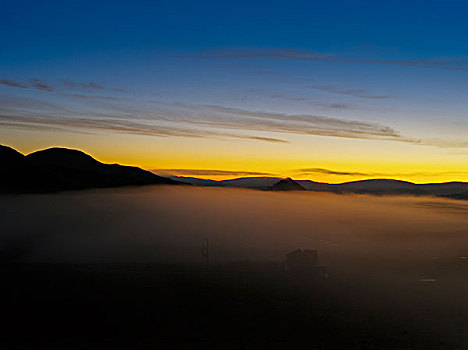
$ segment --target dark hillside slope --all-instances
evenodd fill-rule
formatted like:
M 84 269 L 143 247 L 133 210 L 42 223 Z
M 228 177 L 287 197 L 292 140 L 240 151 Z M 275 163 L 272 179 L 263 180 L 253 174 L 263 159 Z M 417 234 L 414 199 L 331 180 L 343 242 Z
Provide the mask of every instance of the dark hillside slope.
M 2 169 L 0 172 L 0 193 L 35 192 L 41 192 L 45 189 L 50 190 L 56 190 L 61 187 L 59 178 L 40 165 L 36 164 L 31 164 L 24 155 L 9 147 L 5 146 L 0 146 L 0 164 L 2 164 Z
M 7 193 L 46 192 L 65 190 L 75 190 L 91 188 L 98 188 L 137 185 L 164 184 L 182 184 L 170 179 L 158 176 L 148 171 L 135 167 L 101 163 L 82 151 L 63 148 L 52 148 L 35 152 L 25 156 L 6 146 L 2 146 L 0 150 L 0 160 L 4 165 L 0 180 L 0 192 Z

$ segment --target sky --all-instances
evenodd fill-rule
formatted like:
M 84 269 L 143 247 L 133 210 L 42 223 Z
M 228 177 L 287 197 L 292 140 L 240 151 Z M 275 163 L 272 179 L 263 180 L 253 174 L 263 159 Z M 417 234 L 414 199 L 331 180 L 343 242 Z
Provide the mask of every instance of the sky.
M 391 178 L 419 182 L 468 181 L 468 54 L 466 17 L 468 2 L 452 0 L 436 1 L 198 1 L 4 1 L 0 5 L 0 143 L 13 147 L 24 153 L 55 146 L 81 149 L 103 162 L 132 165 L 169 174 L 219 179 L 247 176 L 278 176 L 336 183 L 367 178 Z

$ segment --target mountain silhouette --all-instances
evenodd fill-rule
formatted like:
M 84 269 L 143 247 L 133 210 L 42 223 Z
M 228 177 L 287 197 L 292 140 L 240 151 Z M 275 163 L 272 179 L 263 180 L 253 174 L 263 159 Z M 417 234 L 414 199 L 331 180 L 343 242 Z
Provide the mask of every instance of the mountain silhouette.
M 321 192 L 329 192 L 341 194 L 348 193 L 380 195 L 405 195 L 436 196 L 468 200 L 468 182 L 462 182 L 431 183 L 423 184 L 416 184 L 411 182 L 391 179 L 368 179 L 366 180 L 355 181 L 336 184 L 331 184 L 306 180 L 290 180 L 302 187 L 302 190 Z M 298 186 L 286 186 L 285 180 L 275 177 L 247 177 L 220 181 L 181 177 L 171 177 L 182 182 L 187 182 L 199 186 L 248 188 L 264 190 L 272 190 L 273 186 L 281 181 L 280 187 L 285 186 L 285 188 Z
M 0 161 L 3 162 L 10 162 L 15 163 L 23 161 L 24 157 L 24 155 L 14 149 L 7 146 L 1 145 L 0 146 Z
M 446 194 L 443 196 L 449 198 L 463 200 L 468 200 L 468 191 L 463 192 L 459 193 Z
M 263 189 L 266 187 L 271 186 L 281 180 L 281 178 L 269 177 L 244 177 L 240 178 L 220 181 L 223 187 L 235 187 L 254 188 Z
M 220 187 L 241 188 L 245 188 L 267 190 L 273 185 L 277 182 L 281 180 L 281 178 L 271 177 L 243 177 L 234 179 L 215 181 L 217 180 L 213 180 L 201 179 L 192 177 L 172 176 L 170 178 L 174 180 L 183 182 L 198 186 L 211 187 Z
M 173 185 L 180 184 L 190 184 L 201 186 L 248 188 L 264 190 L 285 191 L 302 190 L 341 193 L 349 193 L 383 195 L 397 195 L 401 194 L 438 196 L 459 199 L 468 200 L 468 182 L 456 182 L 417 184 L 410 182 L 391 179 L 372 179 L 333 184 L 302 180 L 283 179 L 275 177 L 248 177 L 219 181 L 185 177 L 178 177 L 166 178 L 136 167 L 101 163 L 89 155 L 79 150 L 63 148 L 51 148 L 24 155 L 9 146 L 0 145 L 0 160 L 2 167 L 0 174 L 0 193 L 35 193 L 96 188 L 161 184 Z
M 347 192 L 367 194 L 425 194 L 426 192 L 415 184 L 410 182 L 390 179 L 372 179 L 370 180 L 365 180 L 349 182 L 338 185 L 339 189 L 344 192 Z
M 436 183 L 422 184 L 417 186 L 424 190 L 435 195 L 444 195 L 448 196 L 460 194 L 466 192 L 468 193 L 468 183 L 464 182 L 449 182 L 445 183 Z
M 306 189 L 298 183 L 290 178 L 286 178 L 279 181 L 273 185 L 271 186 L 271 190 L 276 191 L 306 191 Z
M 4 169 L 0 174 L 0 193 L 9 193 L 47 192 L 93 188 L 117 187 L 135 185 L 170 184 L 183 184 L 180 182 L 159 176 L 152 173 L 136 167 L 102 163 L 82 151 L 63 148 L 51 148 L 31 153 L 26 156 L 7 146 L 0 146 L 0 160 Z
M 191 177 L 173 176 L 169 176 L 170 179 L 188 184 L 195 185 L 195 186 L 212 187 L 220 187 L 220 182 L 215 180 L 203 179 Z

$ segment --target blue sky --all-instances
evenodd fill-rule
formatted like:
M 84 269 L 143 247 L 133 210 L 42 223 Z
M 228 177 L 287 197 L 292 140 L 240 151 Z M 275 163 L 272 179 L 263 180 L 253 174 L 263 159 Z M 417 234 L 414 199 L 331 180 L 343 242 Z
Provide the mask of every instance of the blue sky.
M 103 143 L 102 147 L 129 142 L 126 135 L 142 135 L 161 148 L 173 148 L 172 140 L 163 143 L 160 137 L 174 137 L 187 148 L 210 153 L 209 146 L 200 146 L 194 138 L 215 138 L 227 157 L 257 147 L 249 142 L 267 143 L 272 139 L 282 142 L 285 151 L 298 151 L 288 144 L 307 147 L 308 143 L 329 149 L 327 137 L 334 141 L 337 154 L 329 153 L 328 157 L 341 157 L 340 144 L 342 138 L 365 142 L 351 145 L 359 153 L 369 139 L 380 139 L 382 149 L 390 149 L 392 144 L 403 143 L 428 162 L 432 151 L 452 168 L 466 159 L 468 120 L 466 116 L 468 87 L 468 54 L 466 16 L 468 5 L 466 1 L 110 1 L 7 1 L 0 3 L 0 120 L 4 142 L 26 151 L 55 144 L 65 145 L 69 134 L 98 134 Z M 80 141 L 70 136 L 70 145 L 97 152 L 97 145 L 84 136 Z M 403 151 L 396 145 L 388 154 L 397 157 Z M 358 157 L 353 161 L 369 166 L 370 155 L 364 160 Z M 321 161 L 304 154 L 308 162 Z M 299 139 L 303 133 L 310 136 L 307 140 Z M 137 156 L 129 160 L 139 165 Z M 342 161 L 336 166 L 350 166 Z M 231 108 L 227 115 L 223 108 Z
M 467 6 L 465 1 L 267 1 L 64 1 L 6 1 L 2 2 L 1 20 L 2 40 L 5 50 L 29 52 L 31 60 L 46 58 L 63 58 L 70 54 L 118 53 L 124 51 L 187 51 L 226 46 L 253 46 L 302 48 L 339 54 L 368 54 L 410 58 L 455 55 L 465 55 L 468 49 L 459 43 L 468 33 L 464 22 Z

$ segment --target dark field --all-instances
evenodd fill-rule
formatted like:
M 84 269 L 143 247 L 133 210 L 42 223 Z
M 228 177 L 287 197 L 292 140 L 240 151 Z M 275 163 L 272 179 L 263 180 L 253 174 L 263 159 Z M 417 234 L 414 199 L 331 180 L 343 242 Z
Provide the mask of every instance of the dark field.
M 19 264 L 2 266 L 2 318 L 6 321 L 2 329 L 1 349 L 221 349 L 288 349 L 292 348 L 387 349 L 466 349 L 467 303 L 460 294 L 451 307 L 435 302 L 445 291 L 434 282 L 415 282 L 411 290 L 396 290 L 377 285 L 332 277 L 324 278 L 289 275 L 275 266 L 262 264 L 248 267 L 214 266 L 205 269 L 200 267 L 136 264 L 100 264 L 96 265 L 72 264 Z
M 468 211 L 466 202 L 442 199 L 352 196 L 306 193 L 269 193 L 247 190 L 148 187 L 140 189 L 126 189 L 42 195 L 0 197 L 1 259 L 1 307 L 4 324 L 1 329 L 0 349 L 336 349 L 468 349 Z M 283 266 L 285 254 L 297 248 L 319 250 L 319 263 L 327 267 L 328 277 L 288 273 Z M 200 266 L 202 241 L 210 237 L 210 266 Z

